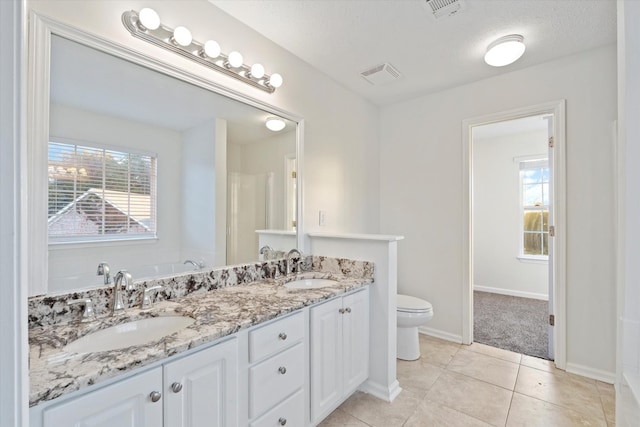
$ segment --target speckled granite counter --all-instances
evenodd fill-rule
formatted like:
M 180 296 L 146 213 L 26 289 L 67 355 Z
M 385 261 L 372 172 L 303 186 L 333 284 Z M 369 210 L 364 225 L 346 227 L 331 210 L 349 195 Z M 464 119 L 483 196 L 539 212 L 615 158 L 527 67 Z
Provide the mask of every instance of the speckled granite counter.
M 30 354 L 30 406 L 52 399 L 201 345 L 299 309 L 373 282 L 373 266 L 367 262 L 358 268 L 358 274 L 352 275 L 329 259 L 320 258 L 313 260 L 314 269 L 323 270 L 322 262 L 328 263 L 331 271 L 309 271 L 293 276 L 275 279 L 265 279 L 249 283 L 223 287 L 208 291 L 190 294 L 175 300 L 161 300 L 150 310 L 128 309 L 126 315 L 117 317 L 103 317 L 94 322 L 81 324 L 77 322 L 41 325 L 32 327 L 29 334 Z M 66 344 L 96 330 L 139 318 L 168 315 L 180 315 L 195 318 L 195 323 L 169 336 L 153 342 L 120 350 L 78 354 L 65 352 L 63 348 Z M 338 280 L 337 284 L 318 289 L 302 290 L 287 289 L 283 286 L 284 282 L 300 277 L 311 278 L 327 278 Z

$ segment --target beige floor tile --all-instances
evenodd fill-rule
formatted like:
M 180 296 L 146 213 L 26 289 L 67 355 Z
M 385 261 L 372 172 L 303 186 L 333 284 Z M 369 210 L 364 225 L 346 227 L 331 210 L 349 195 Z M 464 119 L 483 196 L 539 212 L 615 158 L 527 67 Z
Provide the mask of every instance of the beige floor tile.
M 416 411 L 407 421 L 403 427 L 438 427 L 442 426 L 451 427 L 490 427 L 491 425 L 463 413 L 439 404 L 428 399 L 424 399 L 418 407 Z
M 576 411 L 562 407 L 537 399 L 517 393 L 514 394 L 507 422 L 507 427 L 554 427 L 577 426 L 593 426 L 606 427 L 606 423 L 603 419 L 597 418 L 591 418 Z
M 501 359 L 507 361 L 520 364 L 523 355 L 510 351 L 489 346 L 484 344 L 478 343 L 473 343 L 468 346 L 462 346 L 462 349 L 466 349 L 472 351 Z
M 556 372 L 561 370 L 556 368 L 554 362 L 549 360 L 539 358 L 526 355 L 522 355 L 521 364 L 525 366 L 549 372 Z
M 318 425 L 318 427 L 369 427 L 369 425 L 346 413 L 342 409 L 338 408 L 327 417 L 323 422 Z
M 428 363 L 441 367 L 445 367 L 451 360 L 460 348 L 462 344 L 458 344 L 451 342 L 421 334 L 420 333 L 420 345 L 421 357 Z
M 449 364 L 446 369 L 459 373 L 511 390 L 513 390 L 515 385 L 518 372 L 520 365 L 490 356 L 463 349 L 460 349 Z
M 591 418 L 604 420 L 604 414 L 598 391 L 595 383 L 576 375 L 551 373 L 525 366 L 521 366 L 518 376 L 515 391 L 522 394 L 577 411 Z
M 440 375 L 443 369 L 427 362 L 424 358 L 414 361 L 407 361 L 397 360 L 397 378 L 402 388 L 413 392 L 423 397 L 435 382 Z
M 615 394 L 599 394 L 602 402 L 603 409 L 607 422 L 611 423 L 615 423 Z
M 427 399 L 461 412 L 496 426 L 504 426 L 509 408 L 512 392 L 503 388 L 459 374 L 445 370 L 427 394 Z
M 397 398 L 391 403 L 385 402 L 370 395 L 361 392 L 357 392 L 353 395 L 340 407 L 343 411 L 373 427 L 400 427 L 416 409 L 421 399 L 409 390 L 403 390 Z
M 615 396 L 615 388 L 613 384 L 610 384 L 599 381 L 596 381 L 596 386 L 598 390 L 601 395 L 606 395 Z

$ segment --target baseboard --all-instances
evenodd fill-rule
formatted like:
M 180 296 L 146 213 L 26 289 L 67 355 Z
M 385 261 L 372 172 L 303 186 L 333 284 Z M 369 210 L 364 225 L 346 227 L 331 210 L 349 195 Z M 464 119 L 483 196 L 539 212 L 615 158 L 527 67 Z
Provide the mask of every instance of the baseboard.
M 449 333 L 424 326 L 420 326 L 418 329 L 419 333 L 448 341 L 454 342 L 459 344 L 462 343 L 462 336 Z
M 398 381 L 396 379 L 388 388 L 376 382 L 368 380 L 357 389 L 380 399 L 388 402 L 392 402 L 399 395 L 402 390 Z
M 511 296 L 541 300 L 548 300 L 548 294 L 543 294 L 512 290 L 507 289 L 490 287 L 484 286 L 474 285 L 473 287 L 474 291 L 478 291 L 483 292 L 492 293 Z
M 592 368 L 582 365 L 566 362 L 566 372 L 572 373 L 607 383 L 614 384 L 616 379 L 616 375 L 615 372 L 610 372 L 602 370 Z

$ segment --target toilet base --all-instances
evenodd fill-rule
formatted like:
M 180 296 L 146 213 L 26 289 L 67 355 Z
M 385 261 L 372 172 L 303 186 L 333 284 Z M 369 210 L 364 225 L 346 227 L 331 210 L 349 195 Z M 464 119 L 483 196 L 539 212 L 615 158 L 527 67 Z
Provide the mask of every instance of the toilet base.
M 397 327 L 397 358 L 402 360 L 411 361 L 416 360 L 420 358 L 420 352 L 418 332 L 418 327 Z

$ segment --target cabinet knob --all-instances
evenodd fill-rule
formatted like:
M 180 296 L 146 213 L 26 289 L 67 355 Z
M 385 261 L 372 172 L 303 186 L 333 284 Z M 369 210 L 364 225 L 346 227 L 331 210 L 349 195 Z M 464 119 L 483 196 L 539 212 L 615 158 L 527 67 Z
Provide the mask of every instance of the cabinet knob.
M 348 313 L 351 313 L 351 309 L 352 308 L 348 307 L 344 310 Z
M 278 419 L 278 421 L 280 425 L 285 426 L 287 422 L 286 418 L 282 417 Z
M 150 398 L 152 402 L 158 402 L 161 398 L 161 393 L 157 391 L 154 391 L 150 393 Z
M 182 384 L 178 382 L 174 382 L 171 386 L 172 391 L 175 393 L 179 393 L 182 389 L 183 388 Z
M 283 332 L 282 331 L 279 335 L 279 338 L 284 341 L 285 340 L 287 339 L 287 334 Z
M 282 366 L 280 367 L 279 367 L 278 371 L 282 374 L 286 374 L 287 370 L 286 367 Z
M 344 314 L 345 312 L 346 311 L 342 308 L 340 308 L 339 311 L 340 314 Z

